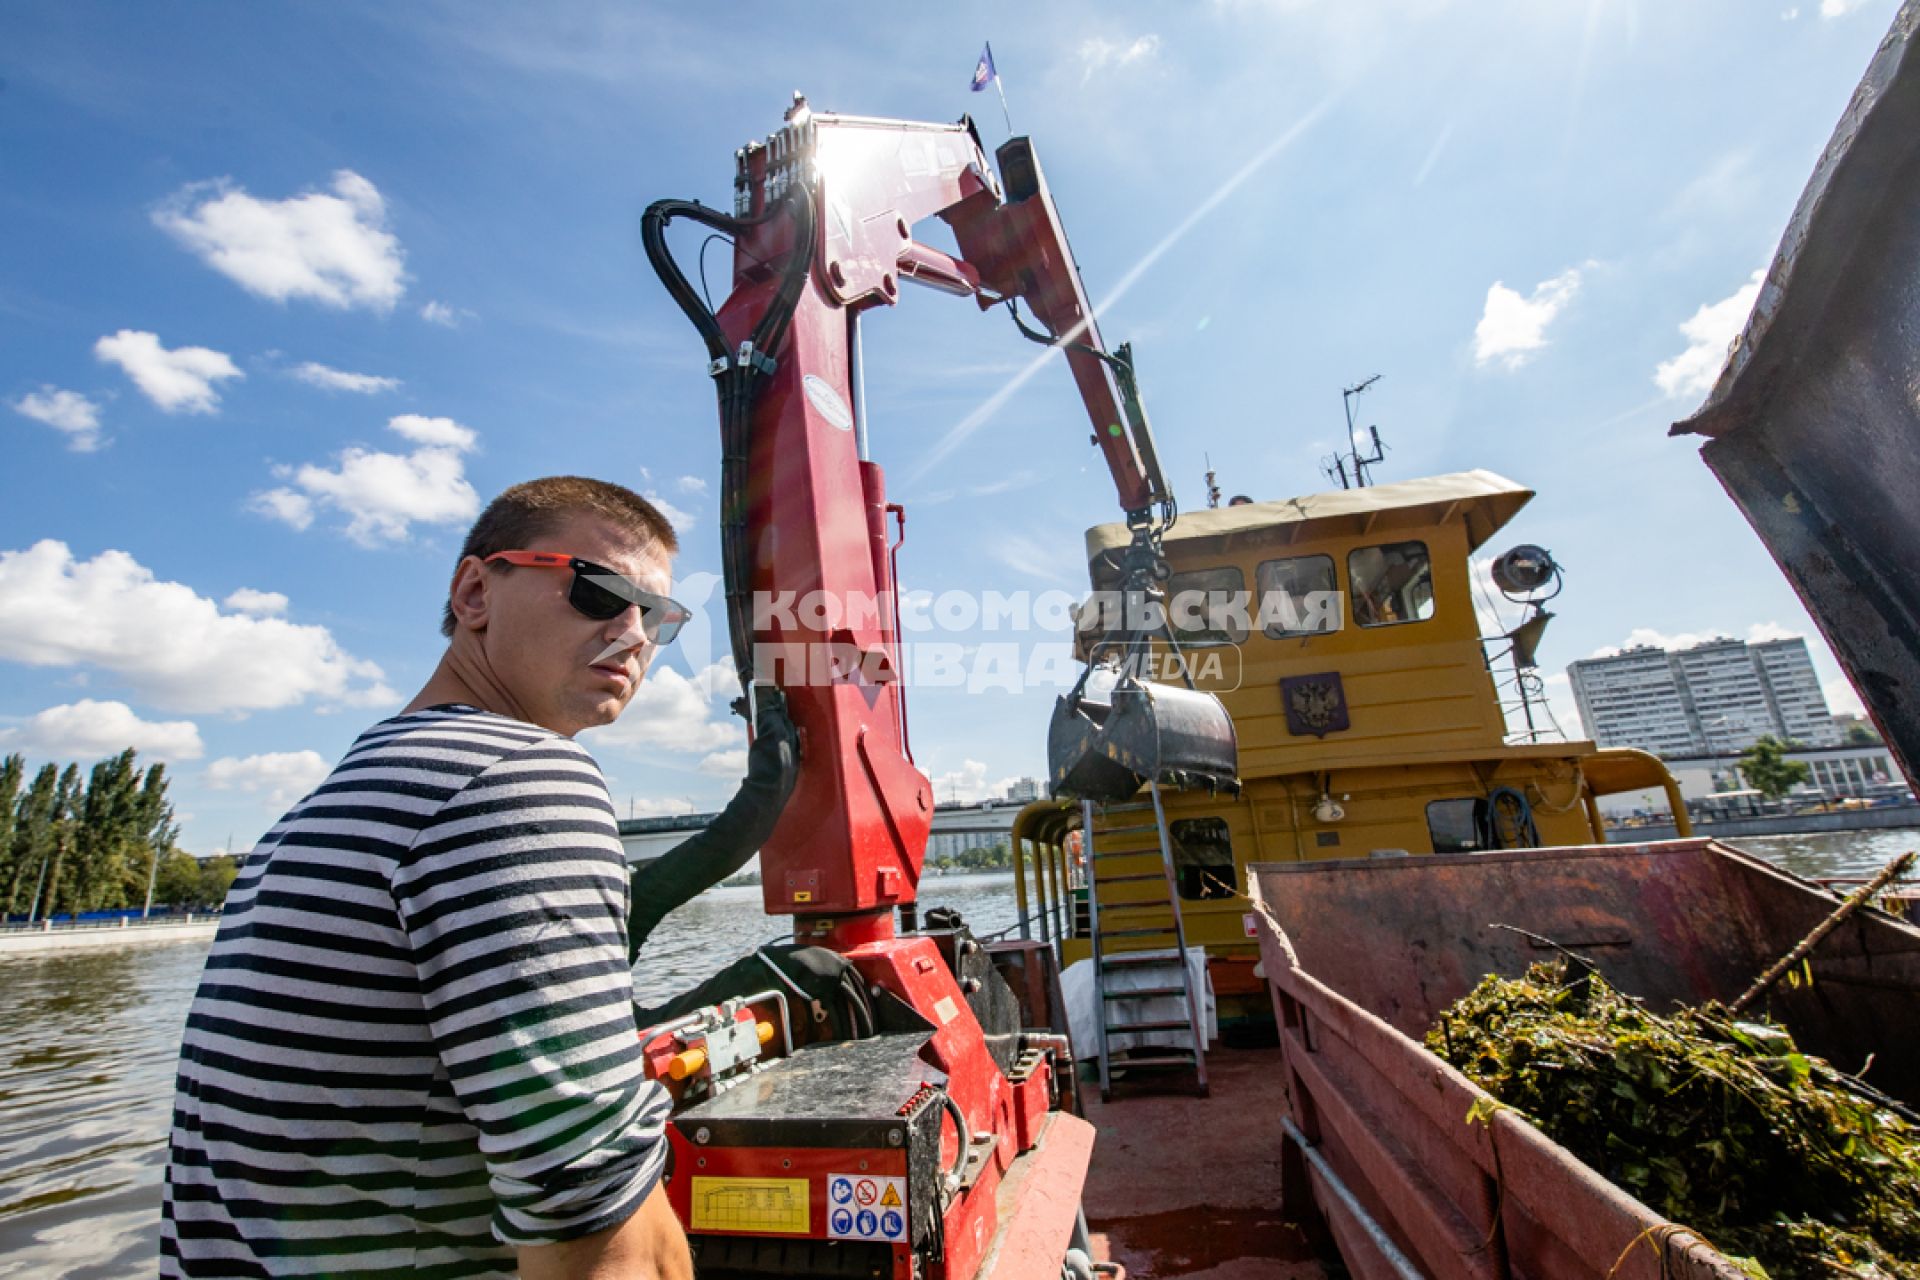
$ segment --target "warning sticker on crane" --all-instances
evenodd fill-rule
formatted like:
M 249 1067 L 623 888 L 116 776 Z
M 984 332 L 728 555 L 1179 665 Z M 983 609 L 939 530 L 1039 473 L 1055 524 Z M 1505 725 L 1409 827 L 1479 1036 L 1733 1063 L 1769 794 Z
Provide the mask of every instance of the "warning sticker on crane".
M 697 1230 L 799 1234 L 810 1233 L 809 1180 L 804 1178 L 746 1178 L 696 1176 L 692 1178 L 690 1228 Z
M 828 1176 L 828 1201 L 829 1207 L 828 1238 L 900 1242 L 908 1241 L 905 1207 L 906 1183 L 905 1178 L 858 1174 L 833 1174 Z

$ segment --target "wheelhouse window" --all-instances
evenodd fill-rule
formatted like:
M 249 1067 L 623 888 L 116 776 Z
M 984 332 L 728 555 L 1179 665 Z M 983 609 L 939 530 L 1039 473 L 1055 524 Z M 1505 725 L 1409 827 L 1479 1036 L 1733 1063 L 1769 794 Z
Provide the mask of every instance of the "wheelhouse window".
M 1229 567 L 1177 572 L 1166 583 L 1169 624 L 1173 634 L 1183 648 L 1241 644 L 1247 637 L 1244 577 L 1238 567 Z
M 1472 798 L 1432 801 L 1425 808 L 1433 852 L 1439 854 L 1479 852 L 1489 847 L 1484 829 L 1484 801 Z
M 1339 631 L 1342 621 L 1333 559 L 1325 554 L 1264 561 L 1257 567 L 1256 580 L 1259 594 L 1258 617 L 1265 635 L 1274 639 Z
M 1236 873 L 1227 822 L 1218 816 L 1174 820 L 1169 823 L 1169 834 L 1172 838 L 1176 885 L 1181 898 L 1191 900 L 1211 900 L 1234 897 L 1236 890 Z
M 1347 557 L 1351 605 L 1355 622 L 1362 627 L 1388 626 L 1427 620 L 1434 612 L 1431 563 L 1426 545 L 1418 540 L 1356 549 Z

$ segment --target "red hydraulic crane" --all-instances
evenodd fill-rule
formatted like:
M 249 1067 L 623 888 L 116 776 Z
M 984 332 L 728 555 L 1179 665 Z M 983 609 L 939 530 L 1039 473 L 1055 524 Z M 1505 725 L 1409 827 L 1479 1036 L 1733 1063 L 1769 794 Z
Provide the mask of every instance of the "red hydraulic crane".
M 1064 1038 L 1023 1031 L 1009 988 L 963 925 L 899 934 L 895 911 L 910 921 L 935 799 L 908 746 L 897 615 L 893 529 L 905 528 L 868 446 L 859 364 L 862 313 L 898 302 L 903 281 L 1029 314 L 1024 333 L 1063 350 L 1135 538 L 1129 580 L 1143 589 L 1166 574 L 1157 539 L 1176 514 L 1135 388 L 1128 350 L 1106 351 L 1031 142 L 1015 137 L 998 149 L 998 179 L 970 123 L 929 124 L 814 113 L 798 95 L 779 132 L 738 152 L 732 215 L 680 200 L 655 203 L 643 222 L 649 259 L 705 341 L 720 403 L 722 550 L 734 663 L 759 712 L 784 705 L 798 734 L 800 766 L 760 852 L 766 910 L 795 917 L 795 937 L 844 955 L 876 997 L 875 1034 L 808 1046 L 676 1112 L 673 1196 L 701 1256 L 702 1274 L 1057 1277 L 1092 1139 L 1085 1123 L 1056 1109 L 1071 1084 Z M 695 221 L 733 240 L 733 290 L 714 313 L 672 259 L 665 232 L 673 220 Z M 1231 723 L 1209 695 L 1169 689 L 1211 737 L 1209 776 L 1232 774 Z M 916 241 L 913 227 L 935 216 L 951 227 L 959 258 Z M 736 1011 L 710 1021 L 722 1043 L 734 1037 Z

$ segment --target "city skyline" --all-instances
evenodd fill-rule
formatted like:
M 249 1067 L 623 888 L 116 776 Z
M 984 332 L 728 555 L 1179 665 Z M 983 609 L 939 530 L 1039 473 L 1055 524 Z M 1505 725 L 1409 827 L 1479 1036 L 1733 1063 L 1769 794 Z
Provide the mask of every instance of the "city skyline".
M 1815 675 L 1804 637 L 1780 637 L 1752 643 L 1719 636 L 1675 649 L 1645 644 L 1572 662 L 1567 673 L 1583 726 L 1600 747 L 1636 747 L 1669 758 L 1738 754 L 1765 736 L 1815 747 L 1840 745 L 1841 735 Z

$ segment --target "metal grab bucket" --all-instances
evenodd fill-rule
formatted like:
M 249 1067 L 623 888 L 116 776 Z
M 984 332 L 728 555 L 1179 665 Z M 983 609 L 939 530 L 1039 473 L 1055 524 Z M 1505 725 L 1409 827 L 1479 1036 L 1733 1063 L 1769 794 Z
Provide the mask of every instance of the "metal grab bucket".
M 1150 780 L 1179 789 L 1199 787 L 1237 791 L 1237 740 L 1232 720 L 1216 695 L 1167 685 L 1149 684 L 1110 668 L 1091 668 L 1073 692 L 1058 699 L 1050 724 L 1048 745 L 1050 786 L 1053 797 L 1106 803 L 1131 797 Z

